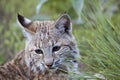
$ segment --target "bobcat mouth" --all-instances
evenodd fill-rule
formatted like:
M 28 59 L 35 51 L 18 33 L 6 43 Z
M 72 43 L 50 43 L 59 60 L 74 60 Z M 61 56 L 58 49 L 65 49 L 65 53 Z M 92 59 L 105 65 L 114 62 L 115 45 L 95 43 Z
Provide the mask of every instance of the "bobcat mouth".
M 60 72 L 67 73 L 68 71 L 66 66 L 64 65 L 66 64 L 61 64 L 64 62 L 61 60 L 55 60 L 57 61 L 53 62 L 53 64 L 49 66 L 48 65 L 44 65 L 44 68 L 46 66 L 47 67 L 47 71 L 51 71 Z
M 50 70 L 48 71 L 54 71 L 58 73 L 59 72 L 67 73 L 67 69 L 65 65 L 59 64 L 55 65 L 54 65 L 48 69 Z

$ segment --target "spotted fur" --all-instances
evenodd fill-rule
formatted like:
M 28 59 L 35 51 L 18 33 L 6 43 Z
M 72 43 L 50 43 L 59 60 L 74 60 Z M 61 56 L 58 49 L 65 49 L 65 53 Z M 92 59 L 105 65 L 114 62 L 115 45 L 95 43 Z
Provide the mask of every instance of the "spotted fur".
M 78 68 L 78 63 L 77 59 L 80 57 L 78 48 L 77 47 L 75 39 L 72 33 L 72 27 L 70 17 L 67 15 L 69 14 L 63 14 L 58 20 L 54 21 L 32 21 L 20 15 L 18 15 L 18 21 L 20 24 L 23 30 L 24 34 L 26 38 L 26 42 L 25 49 L 21 52 L 11 61 L 0 67 L 0 80 L 68 80 L 72 77 L 68 75 L 72 72 L 76 73 L 79 73 Z

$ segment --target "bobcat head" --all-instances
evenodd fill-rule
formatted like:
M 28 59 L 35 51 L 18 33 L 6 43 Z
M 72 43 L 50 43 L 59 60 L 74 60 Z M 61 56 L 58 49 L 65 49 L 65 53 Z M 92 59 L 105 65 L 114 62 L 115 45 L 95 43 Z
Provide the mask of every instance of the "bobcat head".
M 31 21 L 31 20 L 24 17 L 18 14 L 18 20 L 21 25 L 22 28 L 24 32 L 26 38 L 25 55 L 25 60 L 26 64 L 30 69 L 36 73 L 44 73 L 47 71 L 49 71 L 54 69 L 58 70 L 57 69 L 65 71 L 73 71 L 77 69 L 77 65 L 78 65 L 76 61 L 79 56 L 79 52 L 77 47 L 75 39 L 72 33 L 72 26 L 70 18 L 68 15 L 69 14 L 63 14 L 58 20 L 54 21 Z

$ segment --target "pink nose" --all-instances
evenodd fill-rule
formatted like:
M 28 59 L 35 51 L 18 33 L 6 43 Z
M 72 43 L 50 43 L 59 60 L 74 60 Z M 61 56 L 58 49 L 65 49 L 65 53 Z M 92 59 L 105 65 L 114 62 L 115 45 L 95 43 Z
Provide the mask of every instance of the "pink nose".
M 50 68 L 52 67 L 53 63 L 53 59 L 46 59 L 44 60 L 47 67 Z
M 53 64 L 54 63 L 49 63 L 51 64 L 46 64 L 48 68 L 51 68 Z

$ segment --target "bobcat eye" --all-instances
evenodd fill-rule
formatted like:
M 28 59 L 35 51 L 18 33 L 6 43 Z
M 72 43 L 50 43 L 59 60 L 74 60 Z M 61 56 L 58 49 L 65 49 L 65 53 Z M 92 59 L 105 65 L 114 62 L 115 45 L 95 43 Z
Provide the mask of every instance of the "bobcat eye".
M 53 47 L 52 51 L 54 52 L 60 50 L 61 47 L 60 46 L 56 46 L 54 47 Z
M 74 63 L 77 63 L 77 60 L 73 60 Z
M 35 49 L 35 52 L 38 54 L 43 54 L 43 51 L 40 49 Z

